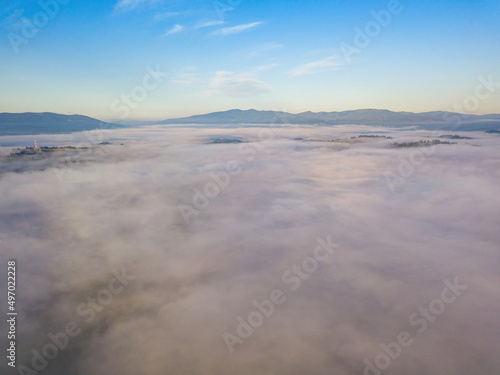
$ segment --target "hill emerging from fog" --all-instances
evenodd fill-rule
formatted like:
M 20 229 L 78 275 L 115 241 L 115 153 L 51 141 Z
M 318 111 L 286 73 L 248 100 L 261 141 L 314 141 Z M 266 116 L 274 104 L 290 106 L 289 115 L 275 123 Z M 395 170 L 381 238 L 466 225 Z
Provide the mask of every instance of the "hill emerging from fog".
M 81 115 L 67 115 L 45 112 L 47 113 L 34 113 L 28 112 L 26 113 L 0 113 L 0 136 L 11 135 L 49 134 L 78 132 L 99 129 L 103 129 L 122 128 L 127 126 L 104 122 L 93 118 Z
M 382 126 L 395 128 L 413 126 L 424 129 L 437 130 L 476 130 L 483 131 L 500 129 L 500 114 L 482 115 L 467 115 L 441 111 L 420 113 L 404 112 L 393 112 L 388 110 L 366 109 L 338 112 L 304 112 L 297 114 L 278 111 L 260 111 L 252 109 L 246 110 L 233 109 L 226 111 L 173 119 L 169 119 L 154 123 L 159 124 L 267 124 L 271 125 L 288 124 L 321 125 L 337 125 L 348 124 Z
M 297 114 L 279 111 L 261 111 L 253 109 L 247 110 L 233 109 L 225 111 L 159 121 L 126 121 L 119 123 L 104 122 L 91 117 L 80 115 L 66 115 L 54 113 L 0 113 L 0 136 L 12 135 L 51 134 L 69 133 L 102 129 L 125 128 L 149 125 L 212 125 L 216 124 L 225 125 L 260 125 L 277 126 L 289 124 L 298 125 L 317 125 L 321 126 L 354 125 L 381 126 L 391 128 L 405 128 L 410 127 L 427 130 L 486 131 L 492 133 L 500 132 L 500 114 L 480 115 L 467 115 L 442 111 L 421 113 L 401 112 L 393 112 L 388 110 L 366 109 L 338 112 L 304 112 Z

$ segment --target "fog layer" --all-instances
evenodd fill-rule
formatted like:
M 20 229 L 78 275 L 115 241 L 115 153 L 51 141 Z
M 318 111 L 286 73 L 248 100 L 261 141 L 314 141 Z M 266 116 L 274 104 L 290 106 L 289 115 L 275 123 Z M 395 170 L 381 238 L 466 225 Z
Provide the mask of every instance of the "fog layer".
M 38 145 L 72 145 L 90 148 L 64 153 L 55 153 L 38 160 L 26 157 L 0 159 L 0 236 L 2 276 L 6 279 L 7 259 L 17 260 L 17 364 L 43 374 L 95 375 L 262 374 L 286 375 L 416 374 L 499 375 L 498 348 L 500 344 L 500 137 L 477 132 L 454 133 L 474 138 L 426 148 L 395 148 L 392 143 L 436 138 L 438 134 L 426 131 L 395 131 L 358 126 L 329 128 L 303 127 L 200 128 L 155 126 L 145 128 L 42 137 Z M 41 371 L 34 368 L 33 358 L 52 342 L 49 336 L 62 332 L 73 321 L 79 330 L 53 358 L 38 362 Z M 255 328 L 249 325 L 249 316 L 261 301 L 270 300 L 273 290 L 282 291 L 282 298 Z M 396 341 L 403 331 L 409 344 L 385 364 L 383 346 Z M 32 137 L 3 137 L 4 154 L 8 145 L 32 144 Z M 322 241 L 326 250 L 319 261 L 314 252 Z M 387 137 L 350 138 L 367 133 Z M 431 305 L 430 318 L 418 311 Z M 247 325 L 247 337 L 242 337 L 241 320 Z M 454 293 L 449 283 L 465 286 Z M 210 143 L 215 139 L 225 139 L 229 143 Z M 14 374 L 2 359 L 0 366 Z

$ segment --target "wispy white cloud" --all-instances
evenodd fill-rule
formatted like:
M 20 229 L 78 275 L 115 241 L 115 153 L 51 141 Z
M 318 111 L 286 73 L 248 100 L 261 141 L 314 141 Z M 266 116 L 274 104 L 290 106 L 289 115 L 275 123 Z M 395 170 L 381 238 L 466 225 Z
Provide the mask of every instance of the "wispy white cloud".
M 334 55 L 327 58 L 317 61 L 301 65 L 300 65 L 288 73 L 294 76 L 309 75 L 314 74 L 336 70 L 343 66 L 344 64 L 339 56 Z
M 210 85 L 213 90 L 212 94 L 236 97 L 247 97 L 256 96 L 269 91 L 271 91 L 267 83 L 259 80 L 252 76 L 252 73 L 240 73 L 238 74 L 226 71 L 217 71 Z
M 163 1 L 164 0 L 119 0 L 115 6 L 115 10 L 126 11 L 131 10 L 135 8 L 140 5 L 151 3 L 155 3 Z
M 262 55 L 263 52 L 267 52 L 284 48 L 284 44 L 272 43 L 266 43 L 259 45 L 247 55 L 251 58 L 256 57 Z
M 170 18 L 179 16 L 180 15 L 184 13 L 176 12 L 164 12 L 160 13 L 156 13 L 154 16 L 154 21 L 159 21 Z
M 216 21 L 211 21 L 201 22 L 197 24 L 194 28 L 194 30 L 200 29 L 202 28 L 215 26 L 222 25 L 224 22 L 220 20 L 214 20 Z
M 260 72 L 274 68 L 278 66 L 280 66 L 281 65 L 276 63 L 272 63 L 270 64 L 258 66 L 253 69 L 252 68 L 252 72 L 256 73 Z
M 194 67 L 183 67 L 177 74 L 175 78 L 176 79 L 171 80 L 172 83 L 189 86 L 190 85 L 197 83 L 199 80 L 196 75 L 196 68 Z
M 176 25 L 166 32 L 164 35 L 165 36 L 178 33 L 183 31 L 184 29 L 183 25 L 177 24 Z
M 225 36 L 240 33 L 254 28 L 262 24 L 262 22 L 258 21 L 260 22 L 255 22 L 251 23 L 243 24 L 237 26 L 224 28 L 215 31 L 210 35 L 214 35 Z

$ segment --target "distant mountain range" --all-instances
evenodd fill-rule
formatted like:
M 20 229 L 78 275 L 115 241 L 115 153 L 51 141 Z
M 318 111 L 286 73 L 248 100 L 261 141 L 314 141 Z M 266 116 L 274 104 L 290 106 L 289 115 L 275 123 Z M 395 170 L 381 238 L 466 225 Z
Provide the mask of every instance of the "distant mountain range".
M 53 113 L 34 113 L 29 112 L 25 113 L 0 113 L 0 135 L 19 135 L 42 134 L 67 133 L 100 129 L 121 128 L 127 126 L 118 124 L 108 123 L 89 117 L 81 115 L 65 115 Z
M 349 124 L 394 127 L 395 128 L 414 126 L 424 129 L 439 130 L 500 130 L 500 114 L 484 115 L 465 115 L 456 113 L 439 111 L 435 112 L 416 113 L 406 112 L 393 112 L 388 110 L 366 109 L 338 112 L 305 112 L 297 114 L 275 111 L 241 110 L 232 110 L 188 117 L 172 119 L 156 122 L 156 124 L 268 124 L 272 125 L 287 124 L 336 125 Z
M 266 125 L 297 124 L 330 126 L 348 124 L 389 127 L 393 128 L 416 127 L 421 129 L 436 130 L 488 131 L 494 133 L 500 131 L 500 114 L 482 115 L 466 115 L 449 112 L 428 112 L 422 113 L 400 112 L 393 112 L 388 110 L 366 109 L 338 112 L 305 112 L 297 114 L 277 111 L 266 111 L 233 109 L 226 111 L 160 121 L 125 123 L 120 124 L 105 122 L 90 117 L 79 115 L 65 115 L 53 113 L 0 113 L 0 135 L 18 135 L 67 133 L 100 129 L 123 128 L 135 126 L 159 124 L 234 125 L 246 124 L 251 125 L 261 124 Z

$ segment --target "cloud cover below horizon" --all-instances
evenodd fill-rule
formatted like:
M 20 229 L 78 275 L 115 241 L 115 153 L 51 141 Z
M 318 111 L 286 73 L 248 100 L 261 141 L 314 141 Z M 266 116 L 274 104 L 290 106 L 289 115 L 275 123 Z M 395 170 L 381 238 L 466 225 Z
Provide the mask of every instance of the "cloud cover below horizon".
M 355 127 L 322 128 L 297 126 L 263 130 L 259 127 L 231 129 L 152 126 L 146 128 L 104 131 L 104 139 L 115 144 L 86 151 L 58 178 L 53 167 L 63 169 L 56 155 L 44 165 L 32 164 L 21 173 L 6 172 L 7 159 L 0 160 L 0 221 L 2 225 L 2 270 L 8 257 L 15 257 L 19 265 L 19 364 L 30 365 L 32 348 L 39 350 L 48 342 L 47 333 L 62 331 L 67 321 L 76 321 L 83 330 L 42 374 L 175 374 L 363 374 L 365 357 L 371 360 L 381 351 L 379 343 L 393 341 L 402 330 L 410 332 L 414 341 L 383 373 L 481 375 L 498 373 L 500 365 L 497 360 L 499 298 L 499 137 L 473 133 L 474 140 L 441 146 L 391 193 L 383 172 L 394 171 L 411 150 L 386 147 L 395 140 L 366 139 L 359 143 L 307 142 L 295 138 L 327 139 L 348 138 L 375 128 Z M 287 299 L 231 356 L 222 338 L 223 332 L 235 333 L 238 316 L 245 318 L 254 310 L 253 301 L 267 299 L 274 288 L 283 289 Z M 456 277 L 469 288 L 420 336 L 408 322 L 408 316 L 440 295 L 444 280 Z M 221 172 L 229 160 L 237 161 L 242 171 L 187 225 L 177 207 L 191 202 L 194 189 L 204 190 L 212 172 Z M 285 271 L 312 254 L 318 237 L 329 237 L 341 247 L 324 263 L 294 292 L 281 279 Z M 136 277 L 89 325 L 76 312 L 77 306 L 106 286 L 116 268 Z M 386 129 L 374 129 L 401 140 L 421 139 L 431 132 L 392 132 Z M 205 144 L 212 138 L 235 137 L 256 142 L 241 144 Z M 46 136 L 62 143 L 71 141 L 75 135 Z M 257 142 L 263 132 L 273 135 L 269 141 Z M 254 160 L 248 160 L 252 150 L 256 148 Z

